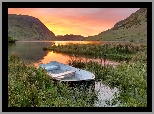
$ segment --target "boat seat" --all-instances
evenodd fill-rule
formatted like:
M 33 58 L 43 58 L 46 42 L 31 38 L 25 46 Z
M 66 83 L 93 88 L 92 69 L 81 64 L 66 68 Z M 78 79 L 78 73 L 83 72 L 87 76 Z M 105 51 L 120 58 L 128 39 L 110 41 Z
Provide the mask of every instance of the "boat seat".
M 55 65 L 49 65 L 51 66 L 46 66 L 45 68 L 47 71 L 52 70 L 60 69 L 59 68 L 59 66 Z
M 51 74 L 50 72 L 50 75 L 54 78 L 64 78 L 66 74 L 67 75 L 75 75 L 75 71 L 67 71 L 62 73 L 56 74 Z

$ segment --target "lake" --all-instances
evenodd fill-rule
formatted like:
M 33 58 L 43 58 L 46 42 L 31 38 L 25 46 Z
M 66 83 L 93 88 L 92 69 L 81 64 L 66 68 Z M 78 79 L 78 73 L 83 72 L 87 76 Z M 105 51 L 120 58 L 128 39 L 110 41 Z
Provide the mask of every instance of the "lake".
M 62 53 L 58 53 L 51 51 L 43 51 L 43 47 L 47 47 L 53 45 L 51 44 L 55 43 L 55 45 L 64 45 L 70 43 L 86 44 L 88 43 L 93 44 L 102 43 L 104 42 L 98 42 L 80 41 L 45 41 L 17 41 L 16 43 L 12 44 L 8 44 L 8 54 L 9 56 L 12 52 L 16 52 L 20 54 L 20 58 L 25 60 L 28 61 L 33 62 L 36 67 L 41 63 L 45 64 L 50 62 L 51 61 L 56 61 L 65 64 L 67 64 L 69 59 L 74 56 L 71 55 L 63 54 Z M 99 104 L 97 101 L 96 105 L 99 106 L 108 106 L 105 102 L 104 100 L 110 100 L 112 99 L 115 92 L 118 92 L 117 88 L 111 89 L 107 86 L 106 86 L 99 82 L 96 82 L 95 84 L 95 88 L 99 93 Z M 106 63 L 107 64 L 117 65 L 118 63 L 113 61 L 107 60 Z M 96 61 L 103 65 L 104 64 L 102 60 L 101 63 L 99 59 L 93 59 L 91 60 Z M 86 59 L 83 56 L 79 58 Z
M 67 64 L 67 62 L 70 58 L 74 57 L 73 55 L 69 55 L 60 53 L 58 53 L 51 51 L 43 51 L 43 47 L 47 47 L 52 45 L 54 43 L 50 41 L 27 41 L 21 42 L 23 41 L 19 41 L 14 44 L 8 44 L 8 54 L 9 56 L 12 52 L 16 52 L 20 54 L 20 58 L 34 63 L 37 67 L 39 63 L 41 63 L 45 64 L 50 62 L 51 61 L 56 61 L 60 62 L 64 64 Z M 80 41 L 54 41 L 55 45 L 64 45 L 70 43 L 86 44 L 88 43 L 93 44 L 102 43 L 104 42 L 96 42 Z M 117 65 L 118 63 L 113 61 L 107 60 L 106 59 L 106 64 L 108 64 Z M 100 62 L 102 60 L 98 59 L 93 59 L 91 60 Z M 81 56 L 77 58 L 86 59 L 87 57 L 82 56 L 81 58 Z M 103 60 L 101 64 L 105 64 L 103 62 Z M 89 59 L 90 61 L 90 56 Z

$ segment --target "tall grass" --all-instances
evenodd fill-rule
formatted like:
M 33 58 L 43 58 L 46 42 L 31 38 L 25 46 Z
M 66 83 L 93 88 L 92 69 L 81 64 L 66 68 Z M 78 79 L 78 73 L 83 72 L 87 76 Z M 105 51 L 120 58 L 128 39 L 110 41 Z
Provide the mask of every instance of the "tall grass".
M 109 60 L 110 59 L 118 61 L 125 60 L 127 61 L 131 59 L 132 58 L 132 54 L 134 54 L 139 51 L 144 51 L 146 47 L 146 45 L 142 44 L 138 44 L 138 45 L 131 43 L 112 43 L 96 44 L 73 44 L 69 43 L 68 45 L 61 45 L 55 46 L 57 45 L 53 45 L 50 47 L 45 47 L 42 49 L 47 50 L 51 50 L 57 52 L 70 53 L 78 55 L 78 54 L 87 55 L 85 56 L 91 55 L 96 58 L 102 58 L 105 54 Z
M 116 87 L 120 90 L 119 94 L 115 95 L 115 99 L 113 99 L 111 104 L 115 104 L 118 102 L 118 107 L 146 107 L 147 105 L 147 58 L 146 45 L 136 45 L 131 43 L 125 44 L 102 44 L 98 45 L 98 44 L 94 45 L 88 44 L 74 44 L 57 46 L 53 45 L 52 47 L 44 48 L 47 49 L 67 53 L 71 53 L 75 55 L 79 54 L 88 55 L 92 55 L 95 57 L 107 55 L 107 58 L 111 57 L 113 59 L 119 61 L 119 66 L 115 67 L 108 65 L 102 66 L 101 64 L 90 61 L 85 61 L 78 59 L 71 59 L 69 62 L 70 65 L 80 68 L 85 69 L 94 73 L 96 77 L 96 81 L 101 79 L 103 84 L 109 85 L 111 87 Z M 69 88 L 68 86 L 61 83 L 54 85 L 53 79 L 47 75 L 45 70 L 41 68 L 36 69 L 33 65 L 30 65 L 20 60 L 19 55 L 14 54 L 9 56 L 8 65 L 8 91 L 9 89 L 8 98 L 9 98 L 8 105 L 13 106 L 43 107 L 66 107 L 64 106 L 73 107 L 82 107 L 87 106 L 89 107 L 94 106 L 94 99 L 97 99 L 97 95 L 81 88 Z
M 91 92 L 88 88 L 86 91 L 83 87 L 77 88 L 69 88 L 67 84 L 63 84 L 60 82 L 55 85 L 53 79 L 47 75 L 46 71 L 44 69 L 40 68 L 36 68 L 31 64 L 24 62 L 26 61 L 20 60 L 19 54 L 13 53 L 9 56 L 8 63 L 8 106 L 11 107 L 89 107 L 94 106 L 94 101 L 97 100 L 97 96 L 95 92 Z
M 120 90 L 119 94 L 115 95 L 115 97 L 112 101 L 111 104 L 115 104 L 118 103 L 118 106 L 123 107 L 146 107 L 147 105 L 147 69 L 146 56 L 146 52 L 144 49 L 144 52 L 140 51 L 133 55 L 131 60 L 128 62 L 121 61 L 117 67 L 112 67 L 114 66 L 108 65 L 102 66 L 102 65 L 95 62 L 89 61 L 82 61 L 78 59 L 72 59 L 68 61 L 70 65 L 84 69 L 88 70 L 94 73 L 96 77 L 96 81 L 101 79 L 103 84 L 105 84 L 111 87 L 116 87 Z
M 101 53 L 109 55 L 112 55 L 112 59 L 114 59 L 114 57 L 119 61 L 119 65 L 115 67 L 110 65 L 106 65 L 104 66 L 98 63 L 91 61 L 83 60 L 74 58 L 69 60 L 67 64 L 90 71 L 94 73 L 96 77 L 96 81 L 101 79 L 103 84 L 105 84 L 111 87 L 116 87 L 120 90 L 119 94 L 116 94 L 115 97 L 110 104 L 114 104 L 118 103 L 118 106 L 123 107 L 146 107 L 147 105 L 147 49 L 146 45 L 140 44 L 127 43 L 125 44 L 112 44 L 111 42 L 111 44 L 89 45 L 80 45 L 63 46 L 55 47 L 51 48 L 59 51 L 59 50 L 63 52 L 68 52 L 68 50 L 73 49 L 74 53 L 74 54 L 82 52 L 84 53 L 90 51 L 89 53 L 95 54 L 96 53 L 99 55 Z M 126 57 L 128 59 L 123 59 Z M 123 61 L 123 60 L 127 60 L 128 61 Z M 60 49 L 63 48 L 62 50 Z

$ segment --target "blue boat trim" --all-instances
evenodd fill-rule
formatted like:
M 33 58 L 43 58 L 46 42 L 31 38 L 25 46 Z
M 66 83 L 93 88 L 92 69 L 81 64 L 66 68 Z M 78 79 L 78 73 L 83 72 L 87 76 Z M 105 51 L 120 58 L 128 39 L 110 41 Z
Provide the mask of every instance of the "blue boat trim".
M 51 61 L 50 63 L 44 64 L 39 64 L 39 66 L 45 69 L 49 75 L 53 77 L 51 78 L 53 78 L 60 81 L 71 81 L 69 82 L 75 81 L 73 82 L 78 81 L 86 81 L 95 80 L 95 75 L 92 73 L 88 71 L 77 68 L 67 65 L 60 63 L 56 61 Z

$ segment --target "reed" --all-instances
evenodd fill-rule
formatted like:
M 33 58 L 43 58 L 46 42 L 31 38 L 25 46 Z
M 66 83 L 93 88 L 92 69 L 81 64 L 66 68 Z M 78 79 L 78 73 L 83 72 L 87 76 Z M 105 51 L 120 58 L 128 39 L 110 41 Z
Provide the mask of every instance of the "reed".
M 107 59 L 111 59 L 117 61 L 129 61 L 132 57 L 132 55 L 140 51 L 144 51 L 146 48 L 146 44 L 136 44 L 132 43 L 128 42 L 130 43 L 112 43 L 96 44 L 73 44 L 69 43 L 68 45 L 54 45 L 50 47 L 43 47 L 47 50 L 51 50 L 57 52 L 62 52 L 62 53 L 79 55 L 92 56 L 96 58 L 102 58 L 105 54 L 107 58 Z
M 121 107 L 146 107 L 147 105 L 147 64 L 146 60 L 147 58 L 146 54 L 146 50 L 143 52 L 139 52 L 133 55 L 132 59 L 129 62 L 121 61 L 118 66 L 114 67 L 110 65 L 107 65 L 103 66 L 100 64 L 96 62 L 90 61 L 85 61 L 77 59 L 71 59 L 68 61 L 70 65 L 78 67 L 83 69 L 88 70 L 94 73 L 96 77 L 96 81 L 97 81 L 101 79 L 103 84 L 110 86 L 111 88 L 116 87 L 120 90 L 119 94 L 116 94 L 115 97 L 109 104 L 113 104 L 113 105 L 118 103 L 118 106 Z
M 20 59 L 19 55 L 15 53 L 13 53 L 13 54 L 9 56 L 8 63 L 8 106 L 11 107 L 93 107 L 94 105 L 94 101 L 97 100 L 97 94 L 96 92 L 92 92 L 88 89 L 85 90 L 84 88 L 80 87 L 71 88 L 66 84 L 59 83 L 55 84 L 52 78 L 48 76 L 45 70 L 41 68 L 36 68 L 31 64 L 24 61 Z

